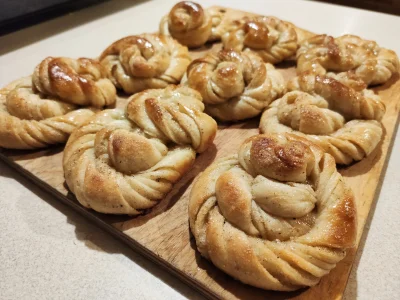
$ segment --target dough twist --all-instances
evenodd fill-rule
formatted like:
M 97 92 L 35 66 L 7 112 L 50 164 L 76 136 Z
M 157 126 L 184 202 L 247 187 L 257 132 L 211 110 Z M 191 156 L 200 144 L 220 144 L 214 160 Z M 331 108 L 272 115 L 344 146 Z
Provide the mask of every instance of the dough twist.
M 243 53 L 230 50 L 222 50 L 216 54 L 210 53 L 203 57 L 192 62 L 187 71 L 187 82 L 188 86 L 200 92 L 206 105 L 206 109 L 209 114 L 223 120 L 240 120 L 250 118 L 260 114 L 267 105 L 281 95 L 284 89 L 284 80 L 281 74 L 270 64 L 265 64 L 262 59 L 255 55 L 250 53 Z
M 243 282 L 261 288 L 271 290 L 289 291 L 317 284 L 322 276 L 330 272 L 345 255 L 345 249 L 354 246 L 356 235 L 356 209 L 353 195 L 336 169 L 335 160 L 311 142 L 291 134 L 254 135 L 243 143 L 237 155 L 232 155 L 216 161 L 199 176 L 192 189 L 189 202 L 189 218 L 191 230 L 196 240 L 197 247 L 201 254 L 225 272 Z
M 49 57 L 41 62 L 35 69 L 32 78 L 34 90 L 43 94 L 59 98 L 65 102 L 83 106 L 91 106 L 101 108 L 115 103 L 116 99 L 116 92 L 115 88 L 110 81 L 106 78 L 105 71 L 97 61 L 91 59 L 85 58 L 74 59 L 62 57 L 55 58 Z
M 170 140 L 177 144 L 182 145 L 190 144 L 198 152 L 202 152 L 210 146 L 216 134 L 217 126 L 216 121 L 203 112 L 204 108 L 201 96 L 198 92 L 190 88 L 182 86 L 169 86 L 165 89 L 158 89 L 148 90 L 132 96 L 127 106 L 127 116 L 146 133 L 162 140 Z
M 152 34 L 143 34 L 136 36 L 129 36 L 121 39 L 115 42 L 106 49 L 100 56 L 100 62 L 106 69 L 108 78 L 113 82 L 116 87 L 122 89 L 127 93 L 131 94 L 142 91 L 149 88 L 164 88 L 169 84 L 178 84 L 191 60 L 187 48 L 181 45 L 169 36 L 165 36 Z
M 227 25 L 227 29 L 222 38 L 223 47 L 226 49 L 232 49 L 238 51 L 250 51 L 255 53 L 261 57 L 265 62 L 274 64 L 282 61 L 294 55 L 296 52 L 298 45 L 298 41 L 295 28 L 288 23 L 273 17 L 266 17 L 261 16 L 250 18 L 246 17 L 239 20 L 234 20 L 231 24 Z
M 183 1 L 176 4 L 171 10 L 169 14 L 163 17 L 160 23 L 160 33 L 164 35 L 170 35 L 178 41 L 178 42 L 191 48 L 199 47 L 210 41 L 215 41 L 220 40 L 224 30 L 222 22 L 225 12 L 215 8 L 203 9 L 200 4 L 190 1 Z
M 368 85 L 382 84 L 389 80 L 393 74 L 399 73 L 399 60 L 395 52 L 391 50 L 380 48 L 376 42 L 372 41 L 364 40 L 357 36 L 351 35 L 344 35 L 336 38 L 326 35 L 317 35 L 303 42 L 297 52 L 297 70 L 299 74 L 303 72 L 312 72 L 323 76 L 328 71 L 353 73 L 364 81 Z
M 94 109 L 79 109 L 79 105 L 100 107 L 116 103 L 116 90 L 112 83 L 104 77 L 104 70 L 98 62 L 85 58 L 76 59 L 48 57 L 37 66 L 32 77 L 23 78 L 15 81 L 0 91 L 0 146 L 5 148 L 24 149 L 42 148 L 52 144 L 65 143 L 72 131 L 94 113 Z
M 137 94 L 131 98 L 125 112 L 118 109 L 101 111 L 94 116 L 85 124 L 75 130 L 69 139 L 64 152 L 63 164 L 66 181 L 68 186 L 82 205 L 103 213 L 136 215 L 153 206 L 165 197 L 172 189 L 174 184 L 188 171 L 195 159 L 197 152 L 203 151 L 211 144 L 216 133 L 216 122 L 201 111 L 204 109 L 197 93 L 187 88 L 168 87 L 165 91 L 161 90 L 150 90 Z
M 287 86 L 289 93 L 275 102 L 263 113 L 260 124 L 261 131 L 267 133 L 290 132 L 311 140 L 333 156 L 338 164 L 350 164 L 353 160 L 357 161 L 368 155 L 375 149 L 382 137 L 382 126 L 380 122 L 385 112 L 385 107 L 378 96 L 369 90 L 357 91 L 330 77 L 317 75 L 304 74 L 290 81 Z

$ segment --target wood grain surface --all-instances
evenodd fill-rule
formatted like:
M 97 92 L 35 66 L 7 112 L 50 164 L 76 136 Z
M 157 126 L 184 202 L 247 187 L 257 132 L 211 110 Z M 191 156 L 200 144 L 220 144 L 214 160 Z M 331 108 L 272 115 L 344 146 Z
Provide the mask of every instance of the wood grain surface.
M 266 291 L 240 283 L 213 266 L 210 262 L 200 256 L 196 249 L 195 242 L 190 232 L 188 221 L 188 199 L 193 179 L 217 158 L 237 152 L 239 146 L 246 138 L 258 133 L 259 117 L 248 121 L 234 124 L 220 124 L 218 133 L 213 146 L 204 153 L 198 156 L 192 169 L 178 183 L 165 199 L 152 209 L 147 214 L 135 217 L 106 215 L 97 213 L 82 207 L 67 189 L 63 176 L 62 163 L 63 148 L 61 146 L 39 151 L 0 150 L 0 158 L 52 194 L 59 200 L 67 204 L 98 225 L 123 241 L 136 250 L 178 277 L 210 298 L 239 299 L 340 299 L 344 291 L 357 248 L 351 249 L 345 259 L 338 264 L 317 286 L 291 293 Z M 400 108 L 400 81 L 398 75 L 384 85 L 374 89 L 382 97 L 387 109 L 383 119 L 384 131 L 384 139 L 373 153 L 362 161 L 340 170 L 348 184 L 353 188 L 357 204 L 358 224 L 357 246 L 360 240 L 364 226 L 373 202 L 377 200 L 375 194 L 384 177 L 386 158 L 391 149 Z M 287 62 L 277 66 L 287 80 L 295 75 L 294 63 Z M 192 57 L 198 57 L 209 51 L 216 51 L 221 47 L 218 43 L 192 52 Z M 244 14 L 240 12 L 228 10 L 227 17 L 232 18 Z M 119 106 L 124 106 L 127 98 L 122 96 L 119 99 Z

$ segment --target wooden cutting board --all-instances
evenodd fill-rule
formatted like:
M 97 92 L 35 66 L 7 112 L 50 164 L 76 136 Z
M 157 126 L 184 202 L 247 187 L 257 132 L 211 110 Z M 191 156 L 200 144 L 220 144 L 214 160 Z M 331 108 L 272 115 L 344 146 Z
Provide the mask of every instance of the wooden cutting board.
M 213 266 L 210 262 L 200 256 L 196 249 L 195 242 L 190 232 L 188 221 L 188 199 L 193 179 L 217 158 L 236 152 L 240 144 L 247 138 L 258 133 L 259 117 L 248 121 L 234 124 L 221 124 L 213 146 L 204 153 L 198 156 L 192 169 L 176 185 L 168 196 L 146 214 L 135 217 L 103 215 L 84 208 L 77 201 L 74 196 L 67 190 L 63 176 L 62 161 L 63 150 L 61 146 L 39 151 L 0 150 L 0 158 L 21 173 L 52 194 L 60 201 L 64 202 L 101 227 L 122 240 L 135 250 L 161 266 L 209 298 L 240 299 L 338 299 L 342 297 L 355 255 L 357 247 L 348 251 L 348 255 L 316 286 L 291 293 L 266 291 L 240 283 Z M 360 240 L 372 203 L 377 200 L 375 193 L 383 179 L 387 163 L 386 159 L 391 150 L 400 109 L 400 82 L 398 74 L 384 85 L 374 89 L 382 97 L 387 109 L 383 120 L 384 138 L 375 151 L 362 161 L 340 170 L 346 181 L 353 189 L 357 203 L 358 225 L 357 246 Z M 277 66 L 287 80 L 295 75 L 294 64 L 289 62 Z M 203 56 L 205 52 L 217 50 L 222 46 L 215 44 L 192 52 L 193 57 Z M 238 17 L 246 13 L 226 9 L 227 18 Z M 118 106 L 125 106 L 126 97 L 120 96 Z

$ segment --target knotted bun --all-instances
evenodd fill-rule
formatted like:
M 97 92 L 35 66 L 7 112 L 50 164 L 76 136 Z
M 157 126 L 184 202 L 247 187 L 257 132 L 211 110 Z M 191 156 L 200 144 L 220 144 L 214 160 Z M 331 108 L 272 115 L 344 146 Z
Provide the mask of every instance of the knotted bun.
M 348 72 L 353 73 L 364 81 L 368 85 L 382 84 L 389 80 L 393 74 L 399 73 L 399 59 L 394 51 L 379 47 L 377 43 L 373 41 L 364 40 L 357 36 L 351 35 L 344 35 L 336 38 L 326 35 L 317 35 L 303 42 L 297 52 L 297 70 L 299 74 L 303 72 L 312 72 L 316 74 L 323 75 L 329 71 L 338 72 Z
M 296 52 L 298 45 L 298 40 L 295 28 L 288 23 L 273 17 L 257 16 L 259 17 L 245 17 L 241 19 L 232 21 L 227 27 L 226 31 L 222 37 L 222 41 L 224 49 L 232 49 L 236 51 L 248 51 L 253 52 L 260 56 L 265 62 L 275 64 L 280 62 L 294 55 Z
M 127 107 L 127 116 L 146 133 L 162 140 L 169 140 L 180 145 L 190 145 L 198 152 L 202 152 L 207 149 L 214 140 L 217 128 L 215 120 L 208 115 L 204 113 L 204 105 L 200 94 L 196 91 L 188 87 L 171 85 L 164 89 L 155 89 L 142 92 L 131 97 Z
M 382 126 L 380 122 L 385 112 L 385 106 L 381 101 L 379 97 L 369 90 L 357 91 L 333 78 L 319 75 L 304 74 L 290 81 L 287 86 L 288 93 L 276 101 L 263 113 L 260 123 L 261 132 L 270 133 L 289 132 L 311 140 L 333 156 L 338 164 L 350 164 L 353 160 L 357 161 L 368 155 L 375 149 L 382 137 Z
M 91 59 L 85 58 L 74 59 L 62 57 L 55 58 L 49 57 L 41 62 L 35 69 L 32 77 L 32 81 L 34 90 L 45 95 L 56 97 L 68 103 L 84 106 L 91 106 L 100 108 L 115 103 L 116 99 L 116 93 L 115 88 L 110 81 L 106 77 L 105 71 L 97 61 Z
M 41 62 L 35 69 L 32 77 L 23 78 L 12 83 L 0 91 L 0 146 L 8 148 L 27 149 L 43 148 L 49 145 L 66 142 L 71 132 L 88 118 L 94 114 L 93 109 L 80 109 L 80 106 L 89 106 L 98 108 L 114 104 L 116 100 L 116 91 L 111 81 L 105 77 L 105 71 L 97 61 L 85 58 L 74 59 L 61 57 L 56 58 L 48 57 Z
M 356 209 L 353 195 L 336 169 L 335 161 L 331 155 L 323 152 L 319 147 L 308 141 L 292 134 L 283 133 L 254 136 L 245 141 L 236 155 L 232 155 L 218 160 L 205 170 L 197 179 L 191 192 L 189 206 L 189 218 L 191 230 L 196 240 L 197 247 L 201 254 L 225 272 L 243 282 L 260 288 L 284 291 L 296 290 L 303 287 L 316 285 L 322 276 L 328 274 L 345 255 L 345 249 L 354 246 L 356 235 Z
M 188 68 L 187 73 L 187 85 L 192 88 L 200 92 L 206 105 L 206 109 L 209 114 L 221 120 L 240 120 L 250 118 L 260 114 L 269 103 L 281 95 L 284 89 L 284 80 L 281 74 L 270 64 L 266 64 L 257 56 L 251 53 L 238 52 L 231 50 L 221 50 L 217 54 L 209 53 L 204 57 L 193 61 Z
M 199 47 L 210 41 L 217 41 L 221 39 L 221 36 L 224 32 L 224 28 L 222 25 L 222 20 L 225 14 L 223 10 L 216 8 L 204 9 L 200 4 L 190 1 L 183 1 L 177 3 L 171 10 L 168 15 L 163 17 L 160 23 L 160 33 L 164 35 L 170 35 L 178 41 L 178 42 L 191 48 Z
M 129 36 L 121 39 L 115 42 L 106 49 L 100 56 L 100 61 L 106 70 L 108 78 L 112 81 L 117 88 L 122 89 L 127 93 L 132 94 L 148 89 L 155 88 L 164 88 L 170 84 L 178 84 L 181 80 L 184 73 L 191 60 L 187 48 L 181 45 L 171 37 L 167 36 L 152 34 L 143 34 L 136 36 Z
M 116 109 L 103 111 L 94 116 L 72 134 L 65 148 L 63 161 L 64 173 L 68 187 L 82 205 L 103 213 L 136 215 L 153 206 L 163 199 L 173 186 L 188 170 L 194 161 L 197 153 L 203 151 L 213 142 L 217 128 L 215 120 L 202 112 L 204 108 L 199 93 L 188 88 L 171 86 L 163 90 L 148 90 L 131 97 L 125 111 Z

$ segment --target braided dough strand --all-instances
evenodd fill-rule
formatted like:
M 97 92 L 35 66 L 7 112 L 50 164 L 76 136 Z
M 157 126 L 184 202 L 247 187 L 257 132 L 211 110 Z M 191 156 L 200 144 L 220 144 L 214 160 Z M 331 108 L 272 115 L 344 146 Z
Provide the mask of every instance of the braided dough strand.
M 326 275 L 345 255 L 345 249 L 353 246 L 356 236 L 356 218 L 354 197 L 336 168 L 334 159 L 312 143 L 291 134 L 254 136 L 245 141 L 237 154 L 218 160 L 203 172 L 196 181 L 191 192 L 189 206 L 189 218 L 191 230 L 196 240 L 197 248 L 203 256 L 209 259 L 220 269 L 243 282 L 260 288 L 284 291 L 296 290 L 302 287 L 316 285 L 322 276 Z
M 6 112 L 3 105 L 0 105 L 0 147 L 15 149 L 32 149 L 43 148 L 49 145 L 66 142 L 69 136 L 74 129 L 85 121 L 94 114 L 94 111 L 90 109 L 78 109 L 60 116 L 57 116 L 39 121 L 33 120 L 26 120 L 15 117 Z

